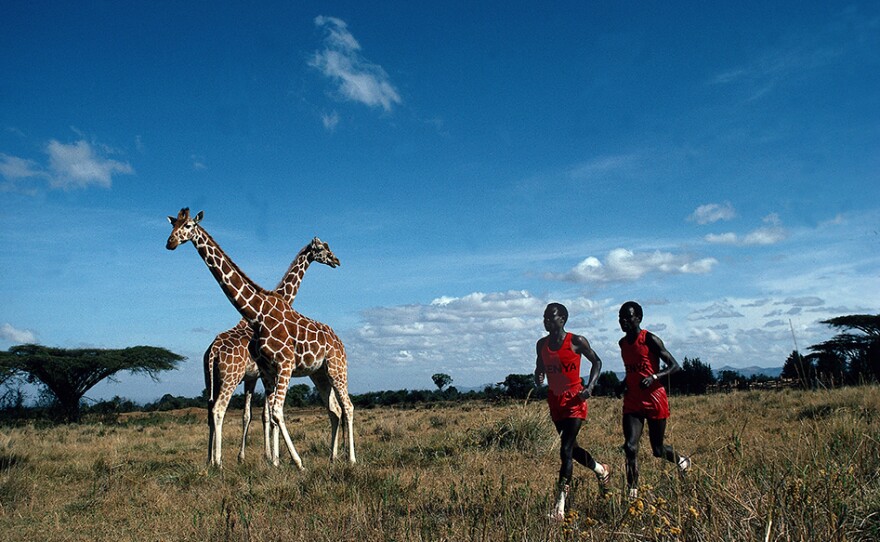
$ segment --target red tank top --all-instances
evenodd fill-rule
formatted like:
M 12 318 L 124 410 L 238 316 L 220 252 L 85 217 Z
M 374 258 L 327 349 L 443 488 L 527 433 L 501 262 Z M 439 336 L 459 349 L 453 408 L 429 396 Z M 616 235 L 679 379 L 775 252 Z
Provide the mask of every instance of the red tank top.
M 622 357 L 626 372 L 625 379 L 628 391 L 633 392 L 640 391 L 640 381 L 660 371 L 658 356 L 649 349 L 646 343 L 647 330 L 642 329 L 633 344 L 629 344 L 625 337 L 619 341 Z M 654 388 L 662 385 L 656 381 L 649 389 L 644 391 L 650 392 Z
M 544 343 L 541 354 L 549 389 L 556 395 L 560 396 L 567 391 L 571 390 L 577 392 L 581 389 L 580 369 L 581 355 L 571 350 L 571 333 L 567 333 L 559 350 L 551 350 L 549 346 L 550 342 L 549 336 Z
M 626 371 L 626 394 L 623 401 L 623 414 L 642 414 L 649 419 L 665 419 L 669 417 L 669 409 L 666 391 L 659 380 L 654 382 L 646 389 L 641 389 L 640 382 L 644 379 L 660 371 L 659 357 L 649 349 L 646 340 L 648 331 L 642 330 L 633 344 L 629 344 L 625 337 L 619 341 L 621 353 Z

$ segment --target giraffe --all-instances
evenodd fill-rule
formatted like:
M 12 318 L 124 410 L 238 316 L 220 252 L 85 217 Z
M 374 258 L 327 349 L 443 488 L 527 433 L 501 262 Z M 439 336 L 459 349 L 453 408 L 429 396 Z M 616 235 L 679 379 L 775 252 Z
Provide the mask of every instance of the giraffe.
M 249 352 L 248 345 L 255 332 L 243 317 L 236 326 L 217 335 L 204 354 L 204 368 L 206 387 L 209 397 L 208 423 L 209 427 L 208 460 L 212 466 L 222 467 L 222 430 L 225 413 L 233 393 L 240 382 L 244 381 L 245 400 L 242 422 L 242 436 L 238 460 L 243 461 L 247 436 L 251 418 L 251 400 L 260 374 L 255 361 Z M 335 268 L 339 265 L 339 260 L 326 244 L 316 236 L 312 241 L 301 249 L 276 288 L 277 292 L 292 305 L 306 270 L 313 261 Z M 337 422 L 341 413 L 335 400 L 331 404 L 327 402 L 332 424 Z M 269 437 L 269 418 L 267 410 L 264 406 L 263 424 L 265 438 Z
M 347 391 L 347 364 L 344 346 L 330 326 L 308 318 L 296 312 L 284 298 L 276 292 L 265 290 L 251 280 L 226 254 L 212 237 L 199 224 L 203 217 L 203 211 L 191 218 L 188 208 L 182 208 L 176 217 L 167 217 L 173 228 L 165 247 L 171 251 L 187 241 L 192 243 L 226 296 L 243 318 L 254 328 L 255 334 L 248 347 L 257 360 L 266 391 L 273 441 L 271 463 L 279 465 L 278 434 L 282 436 L 293 463 L 302 471 L 303 466 L 284 422 L 283 406 L 291 376 L 311 376 L 329 405 L 333 394 L 341 409 L 349 462 L 356 463 L 353 436 L 353 406 Z M 331 460 L 335 459 L 340 435 L 338 423 L 331 428 Z

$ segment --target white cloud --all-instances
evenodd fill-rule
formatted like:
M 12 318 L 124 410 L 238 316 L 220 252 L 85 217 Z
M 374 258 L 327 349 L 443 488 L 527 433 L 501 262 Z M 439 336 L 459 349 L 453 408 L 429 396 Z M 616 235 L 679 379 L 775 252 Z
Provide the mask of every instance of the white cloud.
M 732 232 L 717 234 L 709 234 L 704 237 L 704 241 L 715 244 L 725 244 L 745 246 L 766 245 L 770 245 L 778 243 L 788 238 L 788 232 L 782 225 L 777 214 L 774 213 L 767 216 L 763 219 L 765 226 L 760 227 L 742 236 Z
M 8 323 L 4 323 L 0 328 L 0 339 L 11 342 L 20 344 L 31 343 L 36 343 L 37 341 L 36 334 L 30 330 L 17 329 Z
M 45 147 L 45 151 L 48 156 L 48 164 L 42 165 L 35 161 L 5 154 L 0 154 L 0 174 L 7 182 L 2 188 L 6 190 L 26 191 L 22 181 L 36 180 L 49 182 L 49 188 L 60 189 L 84 188 L 94 185 L 110 188 L 114 174 L 133 174 L 134 170 L 130 164 L 111 159 L 101 155 L 114 151 L 104 146 L 99 146 L 100 151 L 83 139 L 71 144 L 65 144 L 53 139 Z
M 570 309 L 572 330 L 586 334 L 602 319 L 616 314 L 614 307 L 583 297 L 559 298 L 539 297 L 525 291 L 515 290 L 504 292 L 475 292 L 460 297 L 448 296 L 438 297 L 429 303 L 375 308 L 362 313 L 362 323 L 346 341 L 350 359 L 357 359 L 360 366 L 387 369 L 389 364 L 395 364 L 395 374 L 424 374 L 423 381 L 430 384 L 430 375 L 442 369 L 455 377 L 456 383 L 467 386 L 499 381 L 508 374 L 530 372 L 535 360 L 534 342 L 543 335 L 542 315 L 547 303 L 554 301 L 563 303 Z
M 333 132 L 338 125 L 340 120 L 339 116 L 337 112 L 334 111 L 330 113 L 322 115 L 322 122 L 326 130 Z
M 340 19 L 332 17 L 317 16 L 314 25 L 325 30 L 324 49 L 315 52 L 308 65 L 316 68 L 338 85 L 337 91 L 346 99 L 362 103 L 371 107 L 380 107 L 389 112 L 394 104 L 400 104 L 402 100 L 382 67 L 371 63 L 360 54 L 361 46 L 349 31 L 345 22 Z
M 617 248 L 609 252 L 604 263 L 597 258 L 592 256 L 585 259 L 569 272 L 559 275 L 551 275 L 547 278 L 576 282 L 632 282 L 650 273 L 675 274 L 702 274 L 709 273 L 718 262 L 713 258 L 705 258 L 697 260 L 688 255 L 679 255 L 659 251 L 638 253 L 622 248 Z
M 112 181 L 112 176 L 117 173 L 124 174 L 133 174 L 134 170 L 129 164 L 98 156 L 92 146 L 85 139 L 69 145 L 61 143 L 56 140 L 51 140 L 47 146 L 46 150 L 49 156 L 49 167 L 52 173 L 51 186 L 55 188 L 83 188 L 93 184 L 110 188 Z
M 736 234 L 731 232 L 720 234 L 708 234 L 703 238 L 708 242 L 714 244 L 736 244 L 739 242 L 739 238 Z
M 0 175 L 11 181 L 34 177 L 45 176 L 45 172 L 41 170 L 38 164 L 34 161 L 21 158 L 0 153 Z
M 706 307 L 695 310 L 689 316 L 690 320 L 714 319 L 721 318 L 741 318 L 745 316 L 730 303 L 726 300 L 722 300 L 713 303 Z
M 790 297 L 785 299 L 780 303 L 776 304 L 784 304 L 799 307 L 816 307 L 824 305 L 825 301 L 821 298 L 816 296 L 805 296 L 801 297 Z
M 712 203 L 699 206 L 688 218 L 688 220 L 696 222 L 701 225 L 712 223 L 722 220 L 726 221 L 736 217 L 736 211 L 728 201 L 722 204 Z
M 625 173 L 633 170 L 637 165 L 641 159 L 637 154 L 625 154 L 621 155 L 602 156 L 574 166 L 568 173 L 571 178 L 579 180 L 600 178 L 615 173 Z

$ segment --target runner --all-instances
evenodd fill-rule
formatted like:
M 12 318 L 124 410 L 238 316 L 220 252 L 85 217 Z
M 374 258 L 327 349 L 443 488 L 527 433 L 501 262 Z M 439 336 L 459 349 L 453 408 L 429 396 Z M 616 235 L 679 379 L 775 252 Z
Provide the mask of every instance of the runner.
M 625 384 L 626 390 L 623 403 L 623 430 L 625 441 L 623 448 L 626 456 L 626 475 L 629 499 L 638 498 L 639 476 L 637 458 L 640 440 L 646 419 L 648 424 L 649 436 L 653 455 L 676 464 L 682 474 L 691 467 L 690 459 L 675 452 L 674 448 L 664 444 L 664 440 L 667 420 L 670 415 L 666 390 L 659 380 L 681 369 L 678 363 L 668 351 L 660 338 L 648 331 L 640 328 L 643 315 L 642 307 L 634 301 L 628 301 L 621 306 L 619 313 L 619 324 L 625 336 L 618 341 L 626 371 Z M 665 366 L 661 371 L 660 360 Z
M 561 438 L 560 453 L 561 463 L 557 485 L 557 497 L 555 507 L 549 518 L 555 521 L 564 521 L 566 499 L 570 486 L 574 460 L 592 470 L 596 475 L 602 493 L 607 489 L 610 478 L 610 467 L 595 461 L 588 451 L 578 445 L 577 437 L 588 412 L 587 400 L 590 396 L 601 371 L 602 362 L 585 337 L 566 332 L 564 328 L 568 318 L 568 312 L 565 306 L 557 303 L 550 303 L 544 313 L 544 325 L 549 335 L 537 341 L 536 354 L 535 384 L 541 386 L 546 375 L 548 386 L 548 403 L 551 417 Z M 581 355 L 591 361 L 591 369 L 588 383 L 584 386 L 580 373 Z

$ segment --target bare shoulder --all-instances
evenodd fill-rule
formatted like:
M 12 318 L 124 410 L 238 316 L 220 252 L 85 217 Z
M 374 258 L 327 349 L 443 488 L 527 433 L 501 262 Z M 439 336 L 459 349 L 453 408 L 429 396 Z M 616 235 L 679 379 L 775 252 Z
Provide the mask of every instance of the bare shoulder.
M 646 330 L 645 331 L 645 341 L 661 345 L 663 344 L 662 340 L 655 334 L 650 331 Z
M 587 338 L 581 335 L 576 334 L 572 334 L 571 342 L 572 346 L 578 349 L 587 349 L 591 348 L 589 342 Z
M 649 348 L 655 349 L 657 351 L 661 351 L 665 350 L 665 346 L 662 340 L 656 335 L 650 331 L 646 331 L 645 338 L 645 342 Z

